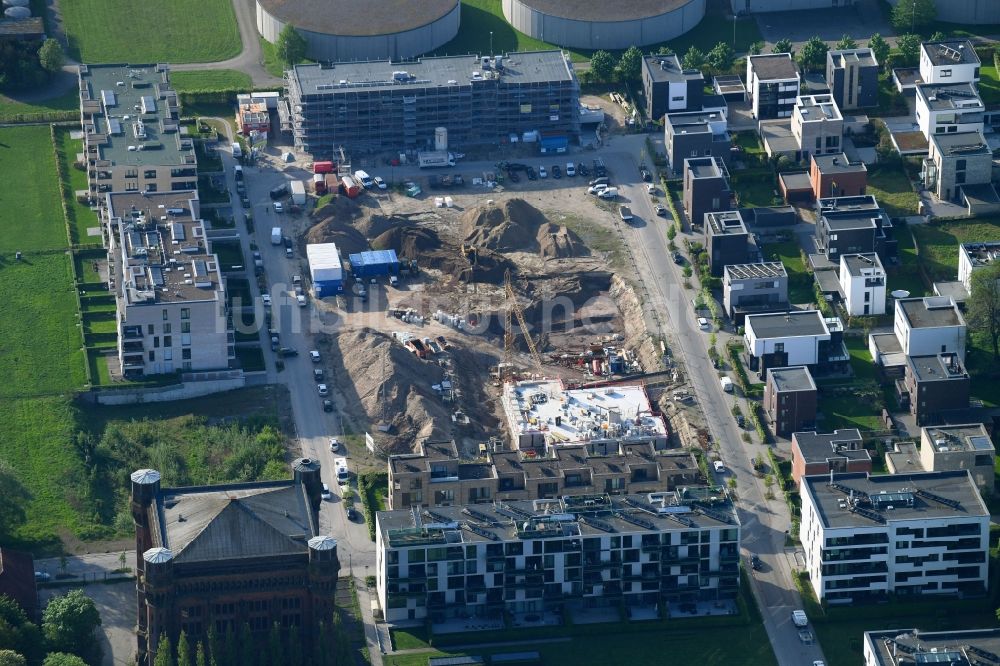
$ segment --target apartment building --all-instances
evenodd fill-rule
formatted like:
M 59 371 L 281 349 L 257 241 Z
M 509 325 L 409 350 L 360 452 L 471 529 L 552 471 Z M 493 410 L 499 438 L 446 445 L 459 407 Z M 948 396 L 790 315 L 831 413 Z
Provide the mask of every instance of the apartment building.
M 422 442 L 415 453 L 390 456 L 389 462 L 389 509 L 397 510 L 415 506 L 427 507 L 481 503 L 494 501 L 548 499 L 565 495 L 608 494 L 620 495 L 673 490 L 684 485 L 701 485 L 704 481 L 696 462 L 689 452 L 654 448 L 651 442 L 627 442 L 597 440 L 582 444 L 547 446 L 542 450 L 510 450 L 497 441 L 485 446 L 477 459 L 461 459 L 454 442 Z
M 939 200 L 962 203 L 964 190 L 976 185 L 985 185 L 991 188 L 993 153 L 981 130 L 948 134 L 934 134 L 929 137 L 930 148 L 928 157 L 924 161 L 924 187 L 933 191 Z
M 805 553 L 806 568 L 817 599 L 834 603 L 852 603 L 883 600 L 890 594 L 898 596 L 929 594 L 982 595 L 988 587 L 989 513 L 968 470 L 873 476 L 863 473 L 805 476 L 801 485 L 802 513 L 800 537 Z
M 751 314 L 746 317 L 743 338 L 750 368 L 764 377 L 769 369 L 793 366 L 809 366 L 814 369 L 835 367 L 844 363 L 849 359 L 843 340 L 843 324 L 838 317 L 826 318 L 817 310 L 802 310 L 783 313 Z
M 869 631 L 864 632 L 864 666 L 905 666 L 909 664 L 928 664 L 932 663 L 955 664 L 993 664 L 1000 662 L 1000 629 L 985 629 L 942 631 L 924 631 L 916 628 Z
M 870 454 L 864 447 L 860 431 L 855 428 L 835 430 L 831 433 L 819 433 L 815 431 L 799 431 L 792 434 L 792 477 L 801 488 L 803 477 L 815 475 L 827 475 L 832 471 L 836 473 L 860 472 L 865 473 L 872 471 L 872 462 Z
M 866 194 L 867 182 L 867 168 L 863 162 L 852 162 L 845 153 L 822 155 L 811 155 L 810 160 L 810 169 L 809 178 L 814 199 L 863 196 Z
M 105 220 L 108 232 L 109 286 L 116 298 L 117 312 L 118 356 L 123 375 L 132 378 L 183 371 L 227 369 L 235 356 L 234 336 L 229 326 L 224 284 L 216 255 L 212 252 L 200 214 L 197 191 L 148 193 L 113 193 L 105 196 Z
M 731 264 L 747 264 L 754 260 L 759 253 L 755 245 L 739 211 L 726 211 L 722 212 L 710 212 L 705 215 L 705 245 L 709 260 L 711 275 L 718 277 L 722 276 L 724 267 Z
M 746 314 L 782 311 L 789 310 L 788 295 L 788 275 L 782 262 L 767 262 L 765 263 L 737 264 L 726 265 L 723 272 L 723 303 L 725 311 L 738 327 L 744 324 Z
M 605 495 L 571 496 L 548 500 L 499 502 L 472 506 L 384 512 L 376 513 L 376 590 L 388 624 L 417 620 L 440 622 L 453 618 L 498 618 L 506 614 L 561 612 L 576 607 L 654 606 L 661 603 L 734 599 L 738 591 L 740 523 L 728 493 L 721 487 L 686 487 L 677 491 L 616 497 Z
M 1000 258 L 1000 241 L 994 242 L 970 243 L 961 244 L 959 248 L 958 271 L 958 279 L 968 292 L 972 290 L 972 275 L 975 271 L 991 265 Z
M 853 316 L 868 316 L 884 314 L 886 309 L 886 274 L 877 253 L 862 253 L 858 254 L 840 254 L 839 282 L 844 296 L 844 303 L 848 313 Z
M 752 55 L 747 58 L 747 89 L 753 118 L 758 119 L 791 118 L 794 104 L 800 93 L 800 75 L 791 54 Z
M 727 119 L 725 113 L 720 110 L 667 113 L 664 117 L 664 132 L 666 156 L 669 169 L 674 176 L 681 176 L 685 159 L 701 157 L 713 157 L 727 160 L 731 146 L 731 139 L 727 131 Z
M 844 126 L 843 118 L 832 96 L 828 94 L 819 95 L 803 95 L 797 98 L 791 119 L 791 132 L 799 147 L 797 161 L 809 161 L 811 155 L 841 154 L 843 150 L 842 141 Z
M 872 195 L 855 196 L 826 197 L 817 200 L 816 209 L 820 219 L 817 225 L 816 244 L 819 251 L 826 254 L 831 263 L 838 265 L 840 254 L 877 252 L 884 264 L 889 262 L 898 254 L 898 242 L 892 238 L 893 225 L 888 215 Z
M 971 42 L 967 38 L 934 42 L 923 42 L 920 47 L 919 66 L 921 80 L 927 84 L 948 83 L 977 83 L 980 79 L 981 62 Z
M 315 156 L 329 158 L 340 148 L 357 153 L 391 150 L 422 150 L 434 148 L 436 128 L 445 127 L 450 147 L 496 146 L 528 131 L 575 140 L 580 132 L 579 85 L 570 62 L 560 50 L 511 53 L 493 58 L 470 55 L 421 58 L 401 64 L 384 60 L 298 65 L 285 74 L 289 108 L 278 113 L 287 119 L 285 128 L 292 132 L 296 147 Z
M 683 203 L 685 212 L 692 226 L 705 224 L 706 213 L 732 210 L 732 193 L 730 189 L 728 171 L 723 161 L 714 157 L 685 158 L 683 169 Z
M 859 48 L 857 49 L 834 49 L 827 52 L 826 71 L 826 82 L 830 88 L 832 97 L 841 110 L 852 110 L 878 106 L 878 82 L 879 64 L 870 48 Z
M 897 389 L 901 409 L 909 406 L 909 411 L 915 418 L 917 425 L 925 425 L 940 421 L 942 413 L 952 410 L 967 409 L 969 405 L 971 386 L 970 378 L 961 361 L 955 353 L 920 356 L 907 356 L 902 387 L 897 381 Z
M 964 361 L 966 344 L 967 325 L 959 309 L 951 297 L 918 297 L 914 298 L 895 299 L 894 332 L 904 354 L 911 356 L 923 356 L 941 354 L 957 354 L 960 360 Z
M 928 141 L 935 135 L 971 132 L 981 132 L 984 128 L 984 116 L 985 108 L 974 83 L 962 83 L 916 84 L 916 121 L 921 132 Z
M 678 111 L 696 111 L 702 109 L 705 81 L 702 72 L 698 69 L 683 69 L 680 58 L 675 54 L 668 55 L 647 55 L 642 58 L 642 81 L 649 118 L 655 122 L 660 120 L 665 114 Z
M 919 461 L 925 471 L 969 470 L 976 486 L 989 492 L 993 491 L 995 479 L 994 468 L 996 453 L 990 436 L 982 422 L 972 424 L 942 425 L 921 428 L 920 449 Z
M 767 370 L 763 404 L 765 412 L 777 435 L 786 436 L 815 424 L 817 411 L 818 395 L 817 387 L 807 366 L 794 366 L 781 368 L 771 368 Z
M 170 85 L 168 65 L 128 65 L 124 64 L 90 65 L 79 65 L 80 108 L 89 190 L 92 198 L 103 204 L 103 194 L 111 192 L 173 192 L 197 189 L 197 165 L 193 141 L 179 125 L 180 111 L 177 95 Z

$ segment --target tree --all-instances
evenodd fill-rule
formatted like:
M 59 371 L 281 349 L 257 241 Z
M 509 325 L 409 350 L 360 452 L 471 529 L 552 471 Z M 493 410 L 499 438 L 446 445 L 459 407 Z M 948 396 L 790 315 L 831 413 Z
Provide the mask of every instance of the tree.
M 829 47 L 817 36 L 813 36 L 806 42 L 801 51 L 798 58 L 801 65 L 806 71 L 814 71 L 824 66 Z
M 886 67 L 889 54 L 891 50 L 889 45 L 879 33 L 874 33 L 868 41 L 868 45 L 880 66 Z
M 53 652 L 48 654 L 45 658 L 42 666 L 87 666 L 87 663 L 81 658 L 74 654 L 69 654 L 62 652 Z
M 758 40 L 750 44 L 748 51 L 749 55 L 757 55 L 761 54 L 763 50 L 764 44 L 763 42 Z
M 97 627 L 101 625 L 101 618 L 92 600 L 84 594 L 81 589 L 69 591 L 66 595 L 53 597 L 47 604 L 43 613 L 42 628 L 50 650 L 66 652 L 79 655 L 88 660 L 98 661 L 100 649 L 94 634 Z
M 777 54 L 786 53 L 794 55 L 794 52 L 791 40 L 785 38 L 776 42 L 772 50 L 772 53 Z
M 947 37 L 944 32 L 939 31 L 935 31 L 931 36 L 928 41 L 934 42 L 945 41 Z
M 841 38 L 837 43 L 835 47 L 836 50 L 842 50 L 857 49 L 857 43 L 851 35 L 844 34 Z
M 620 81 L 638 81 L 641 77 L 641 71 L 643 55 L 641 51 L 635 46 L 631 46 L 622 54 L 617 65 L 616 70 L 618 77 Z
M 64 64 L 65 60 L 65 56 L 60 43 L 58 40 L 49 38 L 44 41 L 38 53 L 40 65 L 45 70 L 51 73 L 59 72 Z
M 916 31 L 932 23 L 937 18 L 937 11 L 934 0 L 900 0 L 892 11 L 891 22 L 897 31 Z
M 673 55 L 675 51 L 668 46 L 665 45 L 658 48 L 657 55 Z
M 303 662 L 303 647 L 301 643 L 301 639 L 298 628 L 294 625 L 289 629 L 288 636 L 288 649 L 285 661 L 286 666 L 302 666 Z
M 682 64 L 685 69 L 701 69 L 706 63 L 706 55 L 696 47 L 692 45 L 684 55 Z
M 0 666 L 26 666 L 27 663 L 25 657 L 13 650 L 3 649 L 0 652 Z
M 0 541 L 11 534 L 13 530 L 24 523 L 26 519 L 25 506 L 31 495 L 20 481 L 12 467 L 4 459 L 0 459 L 0 497 L 4 498 L 4 502 L 0 502 Z
M 173 657 L 171 643 L 166 633 L 161 633 L 156 650 L 156 655 L 152 666 L 174 666 L 176 662 Z
M 192 666 L 192 658 L 190 645 L 185 631 L 182 630 L 178 638 L 177 653 L 177 666 Z
M 207 666 L 207 662 L 204 645 L 200 640 L 197 644 L 195 656 L 195 666 Z
M 984 336 L 990 341 L 993 351 L 995 361 L 1000 361 L 1000 263 L 980 268 L 971 274 L 971 283 L 970 296 L 967 302 L 967 322 L 973 333 L 977 333 Z
M 269 662 L 275 664 L 284 662 L 284 650 L 281 637 L 280 625 L 276 622 L 272 624 L 268 637 Z
M 607 51 L 599 50 L 592 55 L 590 62 L 590 69 L 596 81 L 602 82 L 606 82 L 610 81 L 614 73 L 615 67 L 614 57 Z
M 731 46 L 725 42 L 719 42 L 707 55 L 706 59 L 708 64 L 717 72 L 727 71 L 732 68 L 735 57 L 735 54 Z
M 912 66 L 916 64 L 918 59 L 921 40 L 919 36 L 914 34 L 902 34 L 897 40 L 897 48 L 900 54 L 901 65 L 906 66 Z
M 252 664 L 256 663 L 257 649 L 249 624 L 245 622 L 240 627 L 238 639 L 238 664 Z
M 289 66 L 295 65 L 305 58 L 307 47 L 307 42 L 295 29 L 291 24 L 286 24 L 279 35 L 275 47 L 277 57 L 284 63 Z

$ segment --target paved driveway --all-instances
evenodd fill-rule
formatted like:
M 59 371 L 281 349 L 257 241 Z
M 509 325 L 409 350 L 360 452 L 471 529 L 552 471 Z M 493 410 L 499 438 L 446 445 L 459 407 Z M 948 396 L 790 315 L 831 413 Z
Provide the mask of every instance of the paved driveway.
M 891 25 L 885 20 L 875 0 L 862 0 L 856 7 L 836 9 L 820 9 L 756 14 L 758 25 L 766 43 L 765 53 L 769 53 L 774 43 L 786 38 L 791 40 L 797 52 L 803 43 L 812 37 L 817 36 L 833 45 L 845 34 L 854 38 L 863 47 L 872 34 L 877 32 L 893 44 L 895 40 L 889 38 L 896 33 Z

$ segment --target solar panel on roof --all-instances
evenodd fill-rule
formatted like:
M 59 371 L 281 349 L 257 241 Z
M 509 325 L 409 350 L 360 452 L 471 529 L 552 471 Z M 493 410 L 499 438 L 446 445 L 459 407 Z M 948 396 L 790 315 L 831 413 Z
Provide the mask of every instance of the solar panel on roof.
M 920 664 L 929 663 L 961 664 L 966 661 L 961 652 L 941 650 L 936 652 L 921 652 L 913 655 L 915 663 Z
M 993 448 L 989 437 L 979 436 L 973 436 L 969 438 L 970 444 L 974 450 L 988 450 Z

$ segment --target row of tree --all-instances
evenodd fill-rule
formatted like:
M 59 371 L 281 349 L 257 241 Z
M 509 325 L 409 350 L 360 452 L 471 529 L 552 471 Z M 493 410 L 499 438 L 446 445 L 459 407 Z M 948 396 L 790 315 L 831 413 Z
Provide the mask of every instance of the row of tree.
M 43 611 L 41 627 L 30 621 L 25 612 L 14 600 L 5 595 L 0 595 L 0 666 L 76 666 L 95 665 L 101 663 L 102 651 L 95 635 L 95 630 L 102 622 L 93 601 L 80 590 L 72 590 L 65 595 L 53 597 Z
M 65 60 L 63 51 L 59 42 L 53 38 L 43 40 L 0 40 L 0 91 L 14 91 L 34 88 L 45 84 L 53 75 L 61 70 Z

